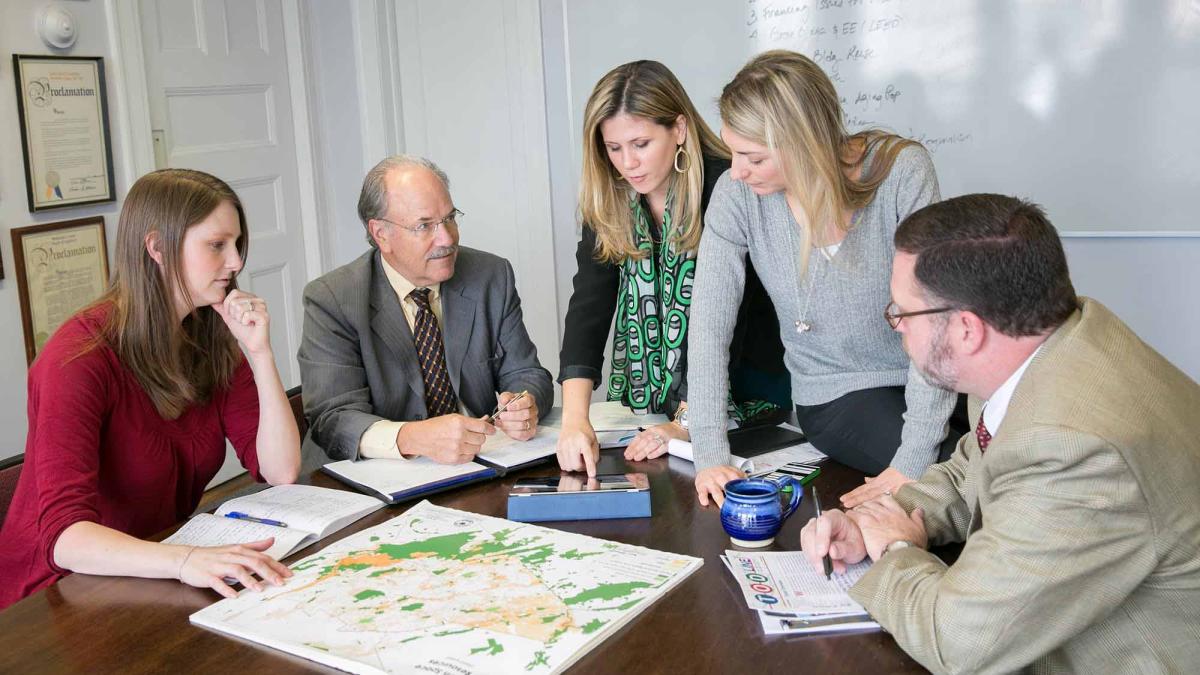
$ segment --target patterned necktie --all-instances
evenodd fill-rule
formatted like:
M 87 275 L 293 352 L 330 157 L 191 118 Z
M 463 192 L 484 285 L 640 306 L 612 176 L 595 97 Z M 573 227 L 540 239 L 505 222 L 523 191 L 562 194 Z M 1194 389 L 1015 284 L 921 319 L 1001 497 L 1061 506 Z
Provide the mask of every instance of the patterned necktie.
M 432 311 L 429 299 L 430 288 L 416 288 L 409 295 L 417 307 L 414 329 L 414 342 L 425 388 L 428 415 L 432 418 L 454 412 L 457 408 L 457 398 L 450 381 L 446 364 L 442 334 L 436 318 Z
M 981 452 L 985 452 L 992 438 L 992 436 L 985 425 L 982 413 L 976 428 L 975 433 Z

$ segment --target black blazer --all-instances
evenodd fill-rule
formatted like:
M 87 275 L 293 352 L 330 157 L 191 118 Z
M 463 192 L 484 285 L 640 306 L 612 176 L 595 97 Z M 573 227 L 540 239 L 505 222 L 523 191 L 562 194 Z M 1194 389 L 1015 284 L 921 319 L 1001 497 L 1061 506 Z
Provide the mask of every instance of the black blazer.
M 585 225 L 576 251 L 577 271 L 573 279 L 573 290 L 565 320 L 558 381 L 581 377 L 592 379 L 594 389 L 601 384 L 605 348 L 615 312 L 620 270 L 617 264 L 600 262 L 595 259 L 596 237 L 593 229 Z M 745 288 L 733 340 L 730 346 L 730 374 L 745 366 L 771 374 L 786 373 L 778 321 L 771 301 L 751 264 L 747 259 Z M 713 189 L 721 175 L 730 168 L 730 160 L 704 156 L 704 188 L 702 194 L 701 211 L 706 210 Z M 687 344 L 685 340 L 682 363 L 683 382 L 678 393 L 684 401 L 687 396 Z

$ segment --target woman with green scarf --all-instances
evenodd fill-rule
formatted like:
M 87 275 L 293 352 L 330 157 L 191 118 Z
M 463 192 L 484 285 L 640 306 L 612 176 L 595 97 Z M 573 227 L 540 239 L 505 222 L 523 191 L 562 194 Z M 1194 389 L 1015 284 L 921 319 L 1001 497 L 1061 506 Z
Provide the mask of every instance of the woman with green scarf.
M 673 421 L 645 429 L 626 447 L 625 458 L 635 462 L 663 455 L 671 438 L 687 440 L 687 339 L 692 288 L 704 208 L 718 177 L 731 166 L 728 149 L 703 121 L 675 76 L 658 61 L 637 61 L 614 68 L 598 82 L 585 107 L 580 211 L 584 225 L 576 256 L 578 267 L 566 318 L 558 381 L 563 385 L 563 421 L 557 452 L 560 468 L 594 473 L 600 450 L 589 417 L 590 394 L 601 384 L 604 346 L 613 320 L 612 370 L 606 399 L 621 402 L 636 413 L 667 414 Z M 790 393 L 775 312 L 756 275 L 748 268 L 746 290 L 730 355 L 730 418 L 740 423 L 790 404 Z

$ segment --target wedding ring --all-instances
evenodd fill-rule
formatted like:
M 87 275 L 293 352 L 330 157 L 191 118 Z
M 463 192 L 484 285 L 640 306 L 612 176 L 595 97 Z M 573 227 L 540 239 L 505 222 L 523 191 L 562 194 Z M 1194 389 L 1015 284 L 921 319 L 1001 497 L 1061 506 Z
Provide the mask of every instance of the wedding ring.
M 889 490 L 888 490 L 883 493 L 886 496 L 892 496 L 892 492 Z
M 528 431 L 531 427 L 530 423 L 527 419 L 524 423 L 524 430 Z
M 664 441 L 663 437 L 659 434 L 657 433 L 653 433 L 652 435 L 658 445 L 661 445 Z

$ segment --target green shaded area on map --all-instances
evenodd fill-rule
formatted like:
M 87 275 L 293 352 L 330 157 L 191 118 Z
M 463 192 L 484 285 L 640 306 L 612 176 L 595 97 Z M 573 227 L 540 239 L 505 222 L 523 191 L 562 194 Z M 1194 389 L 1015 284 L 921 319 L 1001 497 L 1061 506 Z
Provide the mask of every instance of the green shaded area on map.
M 595 600 L 610 600 L 626 596 L 638 589 L 652 587 L 646 582 L 627 582 L 626 583 L 604 584 L 585 590 L 574 596 L 562 599 L 566 605 L 573 605 Z
M 482 647 L 470 649 L 470 654 L 483 653 L 490 655 L 496 655 L 502 653 L 504 650 L 503 646 L 494 639 L 490 638 L 488 640 L 488 644 Z

